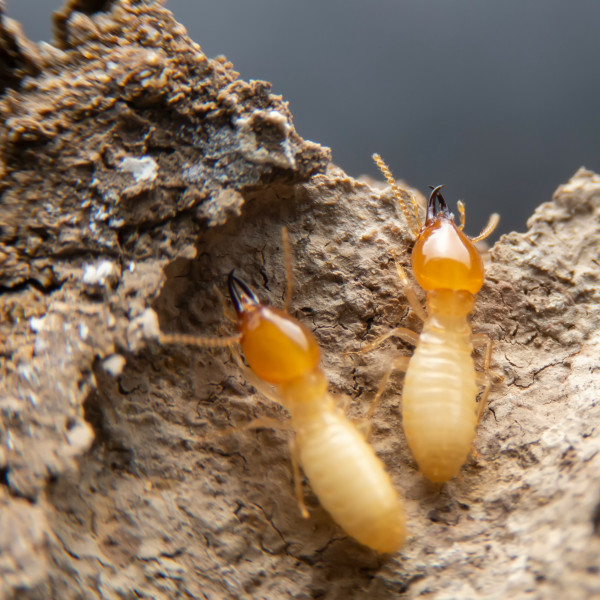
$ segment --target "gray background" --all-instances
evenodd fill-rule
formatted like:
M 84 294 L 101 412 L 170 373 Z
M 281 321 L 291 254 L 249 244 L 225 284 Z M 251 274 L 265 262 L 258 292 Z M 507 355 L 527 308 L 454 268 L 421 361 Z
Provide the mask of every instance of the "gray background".
M 600 121 L 600 2 L 596 0 L 362 0 L 212 0 L 171 0 L 166 4 L 208 55 L 226 54 L 244 79 L 267 79 L 290 103 L 299 135 L 332 147 L 334 161 L 352 175 L 378 174 L 369 156 L 376 151 L 382 154 L 397 176 L 425 191 L 427 184 L 447 184 L 446 198 L 452 203 L 459 197 L 467 202 L 467 231 L 474 236 L 492 210 L 502 213 L 500 232 L 525 229 L 525 220 L 538 203 L 549 200 L 557 185 L 567 180 L 581 165 L 600 172 L 600 145 L 597 140 Z M 49 13 L 61 4 L 58 0 L 8 0 L 8 14 L 23 23 L 26 33 L 35 40 L 51 38 Z

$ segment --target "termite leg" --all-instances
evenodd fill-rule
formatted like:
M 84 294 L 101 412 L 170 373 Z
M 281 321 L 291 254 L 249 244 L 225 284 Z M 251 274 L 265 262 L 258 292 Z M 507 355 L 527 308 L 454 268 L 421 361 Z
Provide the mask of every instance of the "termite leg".
M 240 431 L 245 431 L 249 430 L 262 429 L 291 430 L 290 426 L 286 423 L 270 417 L 258 417 L 242 425 L 234 424 L 229 427 L 224 428 L 209 432 L 199 437 L 199 442 L 206 442 L 214 438 L 224 437 Z
M 292 257 L 290 247 L 288 229 L 284 226 L 282 229 L 282 243 L 285 261 L 286 281 L 286 293 L 284 307 L 285 312 L 289 313 L 290 304 L 293 292 L 293 280 Z
M 488 373 L 476 372 L 476 381 L 478 384 L 483 386 L 483 391 L 480 399 L 478 404 L 477 415 L 477 424 L 479 424 L 483 415 L 484 410 L 487 405 L 487 401 L 491 387 L 492 383 L 490 377 Z
M 486 346 L 483 365 L 483 370 L 488 376 L 500 382 L 505 378 L 502 375 L 490 369 L 492 352 L 493 346 L 493 342 L 487 334 L 479 333 L 471 335 L 471 340 L 474 347 L 482 345 Z
M 478 405 L 477 424 L 481 419 L 486 406 L 492 383 L 492 377 L 501 381 L 503 378 L 500 374 L 493 373 L 490 369 L 493 343 L 487 334 L 479 333 L 472 335 L 471 339 L 474 346 L 482 345 L 486 346 L 483 365 L 483 372 L 476 372 L 477 383 L 483 387 L 483 391 Z
M 483 386 L 483 391 L 478 404 L 477 419 L 477 425 L 481 421 L 487 402 L 491 386 L 491 381 L 489 373 L 488 374 L 491 362 L 492 341 L 487 334 L 480 333 L 476 334 L 472 334 L 471 339 L 473 346 L 485 345 L 486 346 L 483 365 L 483 372 L 476 372 L 476 380 L 478 384 Z
M 261 379 L 248 367 L 243 362 L 241 356 L 237 348 L 232 347 L 230 350 L 233 358 L 236 363 L 248 382 L 261 394 L 271 401 L 278 404 L 284 404 L 284 401 L 280 395 L 267 383 Z
M 403 292 L 409 304 L 412 309 L 422 321 L 425 321 L 427 317 L 425 310 L 422 305 L 417 296 L 415 286 L 410 281 L 404 270 L 397 260 L 395 253 L 393 251 L 393 255 L 398 275 L 403 287 Z
M 282 404 L 282 399 L 273 388 L 255 375 L 244 363 L 238 350 L 234 347 L 230 347 L 232 358 L 244 375 L 249 383 L 261 394 L 271 401 L 278 404 Z M 265 428 L 280 429 L 291 429 L 289 425 L 271 417 L 259 417 L 243 425 L 235 425 L 231 428 L 223 430 L 214 434 L 208 434 L 206 438 L 216 435 L 225 435 L 232 431 Z
M 241 430 L 265 429 L 286 430 L 291 430 L 290 426 L 286 423 L 279 420 L 275 418 L 269 417 L 258 417 L 241 426 L 236 425 L 235 428 Z
M 476 333 L 471 335 L 471 341 L 474 347 L 484 345 L 486 346 L 484 357 L 484 362 L 483 367 L 484 373 L 488 371 L 491 363 L 491 359 L 492 349 L 493 343 L 491 339 L 487 334 L 483 333 Z
M 395 358 L 381 380 L 375 396 L 371 401 L 371 405 L 365 418 L 367 421 L 367 427 L 365 433 L 367 441 L 370 437 L 373 416 L 382 395 L 393 373 L 396 371 L 406 372 L 410 358 L 403 356 Z
M 419 338 L 418 334 L 404 327 L 397 327 L 380 336 L 359 350 L 344 352 L 344 356 L 363 354 L 368 353 L 391 337 L 398 337 L 410 344 L 415 345 L 417 344 Z
M 293 480 L 295 494 L 300 512 L 303 518 L 308 518 L 309 514 L 304 501 L 302 490 L 302 485 L 299 464 L 299 449 L 295 437 L 289 441 L 290 454 L 292 466 Z

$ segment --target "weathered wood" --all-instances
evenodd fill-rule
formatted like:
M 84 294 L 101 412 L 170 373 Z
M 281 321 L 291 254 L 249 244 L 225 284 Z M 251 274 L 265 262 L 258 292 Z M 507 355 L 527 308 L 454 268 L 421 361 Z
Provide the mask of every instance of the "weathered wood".
M 411 350 L 389 344 L 359 359 L 343 358 L 344 352 L 398 324 L 419 327 L 401 295 L 391 252 L 407 267 L 410 235 L 388 189 L 352 179 L 329 163 L 329 151 L 296 135 L 287 106 L 264 82 L 242 82 L 226 60 L 209 60 L 161 4 L 121 0 L 112 3 L 70 1 L 58 16 L 55 46 L 31 44 L 3 14 L 0 28 L 1 83 L 0 112 L 0 329 L 3 343 L 0 400 L 0 598 L 540 598 L 584 598 L 599 594 L 600 408 L 596 370 L 600 344 L 599 307 L 600 177 L 583 170 L 534 213 L 524 234 L 509 233 L 494 246 L 472 325 L 495 339 L 493 366 L 505 379 L 494 387 L 476 441 L 477 456 L 464 467 L 461 476 L 437 490 L 418 473 L 403 436 L 399 408 L 401 377 L 395 378 L 375 414 L 372 441 L 406 499 L 410 539 L 397 555 L 382 558 L 345 537 L 306 489 L 310 519 L 300 518 L 293 491 L 286 433 L 263 430 L 210 438 L 210 433 L 261 416 L 284 418 L 283 410 L 263 399 L 247 385 L 228 352 L 159 346 L 140 335 L 149 308 L 156 312 L 164 330 L 213 334 L 231 330 L 213 285 L 224 291 L 225 276 L 233 267 L 275 304 L 282 303 L 286 282 L 279 227 L 289 226 L 295 265 L 294 313 L 314 331 L 323 350 L 325 368 L 336 390 L 354 397 L 350 414 L 364 414 L 388 360 Z

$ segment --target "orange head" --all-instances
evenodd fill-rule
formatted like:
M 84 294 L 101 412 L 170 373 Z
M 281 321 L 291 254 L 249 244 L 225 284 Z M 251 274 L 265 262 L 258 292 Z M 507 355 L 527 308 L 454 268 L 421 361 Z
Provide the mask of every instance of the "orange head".
M 249 366 L 260 378 L 272 384 L 283 385 L 308 375 L 317 368 L 320 358 L 320 351 L 312 334 L 307 328 L 284 312 L 262 304 L 248 285 L 234 275 L 232 270 L 229 276 L 229 290 L 238 318 L 238 328 L 242 335 L 240 343 Z
M 426 221 L 419 234 L 412 253 L 412 262 L 413 272 L 420 286 L 426 291 L 443 289 L 468 291 L 472 294 L 477 294 L 484 282 L 483 262 L 473 242 L 458 229 L 443 197 L 440 191 L 443 186 L 439 186 L 433 189 L 428 204 Z M 439 202 L 440 207 L 439 212 L 435 201 Z

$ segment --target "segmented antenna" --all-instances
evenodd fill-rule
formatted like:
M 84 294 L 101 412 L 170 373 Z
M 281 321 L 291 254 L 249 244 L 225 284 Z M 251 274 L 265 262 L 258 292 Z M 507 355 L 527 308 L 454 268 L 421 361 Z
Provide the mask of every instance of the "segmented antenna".
M 498 213 L 494 213 L 490 216 L 487 224 L 478 236 L 471 238 L 471 242 L 477 242 L 482 240 L 489 236 L 496 228 L 498 224 L 500 219 L 500 215 Z
M 190 334 L 176 333 L 171 334 L 161 333 L 159 336 L 160 343 L 164 345 L 170 344 L 175 345 L 187 345 L 208 348 L 213 348 L 228 347 L 240 341 L 241 337 L 241 334 L 221 337 L 210 337 L 198 336 Z
M 373 159 L 384 176 L 388 184 L 391 187 L 395 197 L 399 203 L 407 223 L 414 235 L 417 236 L 421 228 L 421 223 L 418 214 L 418 204 L 410 192 L 404 190 L 398 186 L 389 168 L 379 154 L 373 154 Z M 413 207 L 413 214 L 408 210 L 406 196 L 408 196 Z

